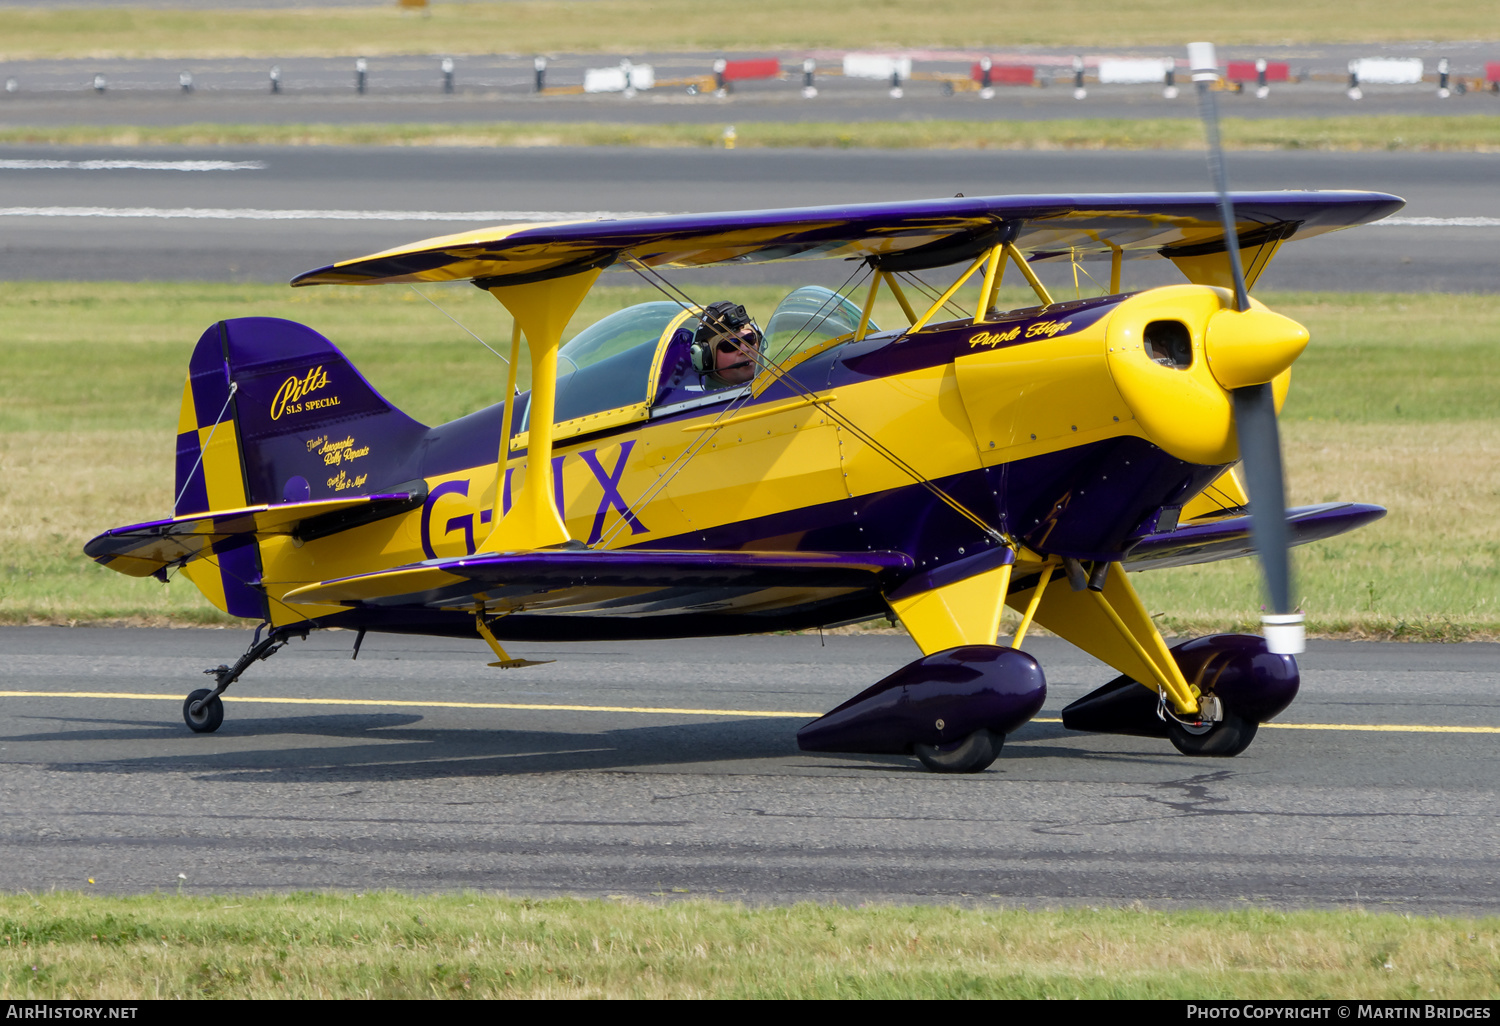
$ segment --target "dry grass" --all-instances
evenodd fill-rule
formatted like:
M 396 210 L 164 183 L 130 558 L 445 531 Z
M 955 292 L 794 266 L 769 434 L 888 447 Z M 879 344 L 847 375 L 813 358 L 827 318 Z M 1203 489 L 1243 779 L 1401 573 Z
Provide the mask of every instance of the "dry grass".
M 94 146 L 384 146 L 499 147 L 620 146 L 656 148 L 708 148 L 722 145 L 723 125 L 694 123 L 637 124 L 616 122 L 499 122 L 488 124 L 196 124 L 173 126 L 29 126 L 0 128 L 0 144 Z M 1174 118 L 959 121 L 955 120 L 819 123 L 735 122 L 738 148 L 994 149 L 1004 150 L 1109 149 L 1203 150 L 1202 127 L 1191 117 Z M 1497 152 L 1500 142 L 1494 118 L 1470 115 L 1412 116 L 1397 115 L 1262 119 L 1225 118 L 1222 124 L 1223 143 L 1229 149 L 1282 150 Z
M 185 580 L 164 586 L 153 579 L 136 579 L 113 573 L 102 579 L 98 568 L 82 557 L 80 543 L 107 526 L 168 515 L 171 507 L 171 460 L 164 454 L 163 433 L 151 429 L 0 433 L 0 622 L 20 620 L 62 623 L 84 619 L 204 623 L 229 622 Z
M 911 47 L 1006 48 L 1031 45 L 1112 47 L 1158 44 L 1177 53 L 1185 40 L 1203 38 L 1241 43 L 1372 42 L 1485 39 L 1494 37 L 1493 12 L 1483 4 L 1405 4 L 1390 0 L 1270 0 L 1254 5 L 1184 5 L 1166 0 L 1061 0 L 1048 4 L 1009 0 L 977 6 L 964 0 L 932 0 L 918 5 L 894 0 L 828 0 L 814 5 L 795 0 L 761 0 L 749 5 L 726 0 L 515 0 L 503 3 L 434 3 L 427 18 L 398 10 L 394 3 L 375 7 L 305 7 L 264 10 L 10 9 L 0 12 L 8 58 L 269 56 L 420 53 L 657 52 L 680 50 L 794 50 L 817 47 Z
M 1357 532 L 1298 549 L 1294 556 L 1298 600 L 1322 636 L 1407 640 L 1465 640 L 1500 636 L 1500 457 L 1500 419 L 1393 425 L 1286 419 L 1282 424 L 1290 503 L 1297 504 L 1342 500 L 1374 502 L 1390 509 L 1387 517 Z M 1254 633 L 1261 594 L 1258 567 L 1242 560 L 1142 574 L 1132 579 L 1152 610 L 1167 610 L 1163 626 L 1182 636 L 1235 626 Z
M 539 901 L 480 896 L 326 895 L 113 898 L 65 893 L 0 897 L 0 998 L 138 999 L 196 997 L 678 997 L 872 998 L 876 997 L 1492 999 L 1500 992 L 1500 921 L 1375 915 L 1354 911 L 1280 913 L 1251 908 L 1225 913 L 1095 909 L 1036 911 L 910 907 L 797 906 L 759 909 L 695 899 L 656 904 L 558 899 Z

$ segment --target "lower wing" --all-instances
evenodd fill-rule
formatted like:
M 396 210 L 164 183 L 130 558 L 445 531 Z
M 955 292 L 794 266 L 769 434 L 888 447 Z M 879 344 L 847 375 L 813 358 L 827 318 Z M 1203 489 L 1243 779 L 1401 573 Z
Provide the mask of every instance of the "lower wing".
M 1255 550 L 1251 534 L 1251 519 L 1248 514 L 1196 519 L 1182 523 L 1175 530 L 1148 535 L 1132 548 L 1123 563 L 1126 569 L 1134 571 L 1189 565 L 1253 555 Z M 1328 503 L 1287 509 L 1286 514 L 1292 545 L 1296 546 L 1342 534 L 1383 517 L 1387 513 L 1383 507 L 1357 503 Z
M 915 570 L 914 560 L 900 552 L 829 552 L 547 549 L 446 558 L 303 586 L 284 595 L 286 603 L 438 609 L 480 609 L 497 614 L 509 612 L 635 616 L 670 615 L 687 612 L 762 612 L 804 606 L 860 592 L 876 593 L 892 586 Z

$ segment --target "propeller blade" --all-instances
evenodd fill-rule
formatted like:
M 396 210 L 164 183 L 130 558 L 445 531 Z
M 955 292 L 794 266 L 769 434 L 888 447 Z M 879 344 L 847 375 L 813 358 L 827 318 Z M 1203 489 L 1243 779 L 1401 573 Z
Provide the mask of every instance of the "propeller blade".
M 1250 308 L 1244 276 L 1232 203 L 1228 193 L 1227 178 L 1223 156 L 1216 99 L 1211 87 L 1219 78 L 1214 45 L 1209 41 L 1188 44 L 1189 63 L 1198 98 L 1200 115 L 1204 125 L 1208 148 L 1209 169 L 1218 199 L 1226 249 L 1230 262 L 1236 299 L 1236 309 L 1242 312 Z
M 1261 617 L 1269 651 L 1280 654 L 1297 654 L 1305 649 L 1304 617 L 1293 609 L 1290 558 L 1290 533 L 1285 520 L 1285 486 L 1273 387 L 1267 382 L 1232 389 L 1231 393 L 1245 483 L 1250 497 L 1252 534 L 1263 570 L 1271 611 Z M 1211 86 L 1219 79 L 1214 44 L 1201 42 L 1188 45 L 1188 55 L 1207 140 L 1209 169 L 1218 198 L 1225 245 L 1231 268 L 1237 312 L 1244 313 L 1250 309 L 1240 252 L 1232 202 L 1229 195 L 1218 121 L 1217 103 Z
M 1284 480 L 1273 386 L 1267 383 L 1236 388 L 1231 392 L 1244 477 L 1251 504 L 1251 531 L 1262 567 L 1272 612 L 1262 615 L 1263 631 L 1270 653 L 1294 655 L 1305 650 L 1304 614 L 1294 611 L 1290 561 L 1290 534 L 1285 518 Z
M 1232 396 L 1244 478 L 1250 497 L 1253 536 L 1263 567 L 1271 609 L 1275 614 L 1284 615 L 1293 612 L 1289 553 L 1290 533 L 1285 520 L 1285 498 L 1283 472 L 1273 388 L 1269 383 L 1233 389 Z

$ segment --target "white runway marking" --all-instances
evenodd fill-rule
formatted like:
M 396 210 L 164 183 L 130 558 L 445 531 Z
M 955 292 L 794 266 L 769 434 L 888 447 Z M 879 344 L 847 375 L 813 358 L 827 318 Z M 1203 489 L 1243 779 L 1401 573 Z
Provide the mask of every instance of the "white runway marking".
M 1390 217 L 1370 223 L 1375 227 L 1476 227 L 1487 228 L 1500 227 L 1500 218 L 1482 217 L 1457 217 L 1447 218 L 1425 217 Z
M 93 218 L 290 221 L 324 220 L 335 221 L 434 221 L 502 223 L 525 221 L 540 222 L 602 220 L 658 216 L 652 212 L 572 211 L 522 211 L 512 210 L 482 211 L 379 210 L 216 208 L 99 207 L 50 206 L 46 207 L 0 207 L 0 217 L 73 218 Z
M 124 160 L 120 159 L 70 160 L 46 159 L 0 159 L 0 170 L 79 170 L 88 171 L 111 170 L 132 170 L 198 172 L 262 170 L 268 166 L 262 161 L 189 160 Z

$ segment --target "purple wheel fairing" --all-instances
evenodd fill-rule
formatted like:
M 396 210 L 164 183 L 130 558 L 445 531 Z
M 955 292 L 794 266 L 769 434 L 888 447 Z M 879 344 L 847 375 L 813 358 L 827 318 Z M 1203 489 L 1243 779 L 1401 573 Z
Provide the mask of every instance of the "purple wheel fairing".
M 1197 638 L 1170 649 L 1187 681 L 1205 693 L 1218 696 L 1228 710 L 1253 723 L 1266 722 L 1289 706 L 1298 692 L 1301 677 L 1293 657 L 1268 653 L 1263 637 L 1225 634 Z M 1062 715 L 1064 727 L 1074 730 L 1167 738 L 1169 728 L 1156 714 L 1158 695 L 1124 674 L 1064 708 Z
M 800 730 L 797 739 L 801 750 L 877 754 L 911 753 L 913 744 L 941 745 L 957 742 L 982 729 L 1008 734 L 1033 717 L 1045 701 L 1045 677 L 1034 658 L 1018 650 L 989 645 L 955 647 L 914 661 Z
M 1227 707 L 1243 717 L 1258 723 L 1268 721 L 1288 707 L 1297 695 L 1300 684 L 1300 674 L 1293 656 L 1273 654 L 1267 651 L 1265 639 L 1258 636 L 1225 634 L 1202 637 L 1176 646 L 1171 650 L 1186 679 L 1207 694 L 1217 695 Z

